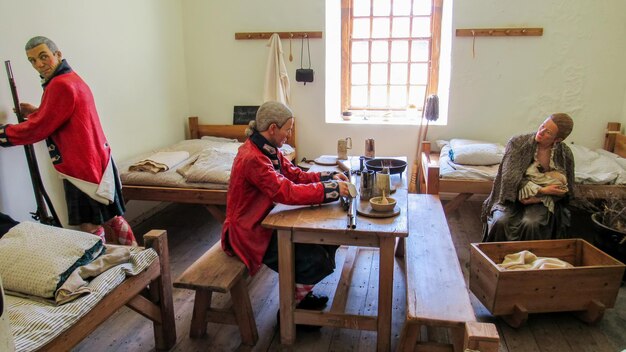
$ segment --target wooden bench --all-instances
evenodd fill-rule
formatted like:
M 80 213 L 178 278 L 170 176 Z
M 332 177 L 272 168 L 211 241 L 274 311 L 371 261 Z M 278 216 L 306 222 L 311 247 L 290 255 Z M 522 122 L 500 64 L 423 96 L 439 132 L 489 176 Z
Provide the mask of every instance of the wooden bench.
M 451 237 L 442 206 L 437 196 L 428 195 L 408 194 L 409 235 L 406 240 L 405 253 L 407 299 L 406 320 L 401 333 L 398 351 L 414 351 L 417 344 L 418 350 L 446 350 L 461 351 L 466 348 L 488 352 L 498 352 L 499 338 L 494 324 L 476 322 L 474 311 L 469 298 L 469 294 Z M 421 326 L 426 326 L 429 333 L 434 332 L 435 328 L 447 328 L 451 344 L 434 343 L 432 336 L 421 336 Z
M 210 322 L 224 324 L 239 325 L 243 345 L 255 345 L 258 339 L 258 333 L 248 292 L 246 281 L 248 274 L 246 266 L 236 257 L 229 256 L 222 250 L 220 240 L 188 268 L 184 272 L 174 283 L 174 287 L 195 290 L 195 297 L 190 330 L 190 337 L 198 337 L 206 335 L 207 325 Z M 212 292 L 230 293 L 231 297 L 230 307 L 223 309 L 211 307 Z

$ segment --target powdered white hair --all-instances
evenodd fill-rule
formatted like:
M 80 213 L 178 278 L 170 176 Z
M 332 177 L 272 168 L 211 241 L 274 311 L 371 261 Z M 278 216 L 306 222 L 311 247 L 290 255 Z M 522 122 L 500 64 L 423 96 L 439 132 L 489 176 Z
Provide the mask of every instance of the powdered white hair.
M 267 101 L 257 111 L 255 120 L 250 122 L 246 131 L 246 135 L 249 136 L 255 131 L 262 132 L 267 130 L 272 123 L 275 123 L 278 127 L 282 127 L 289 119 L 293 118 L 293 114 L 290 108 L 282 103 L 274 101 Z

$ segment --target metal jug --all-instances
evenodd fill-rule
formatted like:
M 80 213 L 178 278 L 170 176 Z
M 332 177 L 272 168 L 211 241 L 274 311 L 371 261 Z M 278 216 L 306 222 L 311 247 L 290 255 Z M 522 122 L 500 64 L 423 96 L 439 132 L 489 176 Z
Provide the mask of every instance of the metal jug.
M 361 200 L 369 200 L 373 195 L 374 188 L 375 182 L 375 172 L 372 170 L 362 170 L 360 178 L 360 192 L 359 192 Z

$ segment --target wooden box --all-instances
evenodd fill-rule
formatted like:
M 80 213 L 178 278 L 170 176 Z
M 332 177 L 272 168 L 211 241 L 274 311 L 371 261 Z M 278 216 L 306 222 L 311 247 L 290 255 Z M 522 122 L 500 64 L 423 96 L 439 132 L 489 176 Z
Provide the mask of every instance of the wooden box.
M 582 320 L 593 323 L 601 319 L 605 309 L 614 306 L 625 268 L 623 264 L 582 239 L 566 239 L 560 240 L 478 243 L 471 244 L 470 263 L 470 289 L 493 315 L 500 316 L 511 326 L 518 327 L 526 321 L 529 313 L 576 311 Z M 496 263 L 502 263 L 505 255 L 515 253 L 528 249 L 537 256 L 558 258 L 572 264 L 575 268 L 535 270 L 508 270 L 499 268 Z

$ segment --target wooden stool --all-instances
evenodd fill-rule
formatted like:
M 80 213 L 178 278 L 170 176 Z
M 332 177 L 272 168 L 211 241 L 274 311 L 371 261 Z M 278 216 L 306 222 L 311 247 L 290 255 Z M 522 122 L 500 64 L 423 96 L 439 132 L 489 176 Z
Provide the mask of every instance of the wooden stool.
M 188 268 L 184 272 L 174 283 L 174 287 L 195 290 L 195 299 L 190 330 L 190 337 L 198 337 L 206 335 L 207 324 L 210 322 L 224 324 L 239 325 L 243 345 L 255 345 L 258 339 L 258 333 L 245 279 L 248 275 L 246 266 L 236 257 L 229 256 L 222 249 L 219 241 L 214 245 Z M 211 308 L 211 300 L 213 291 L 223 293 L 230 293 L 232 302 L 230 307 L 226 309 Z

